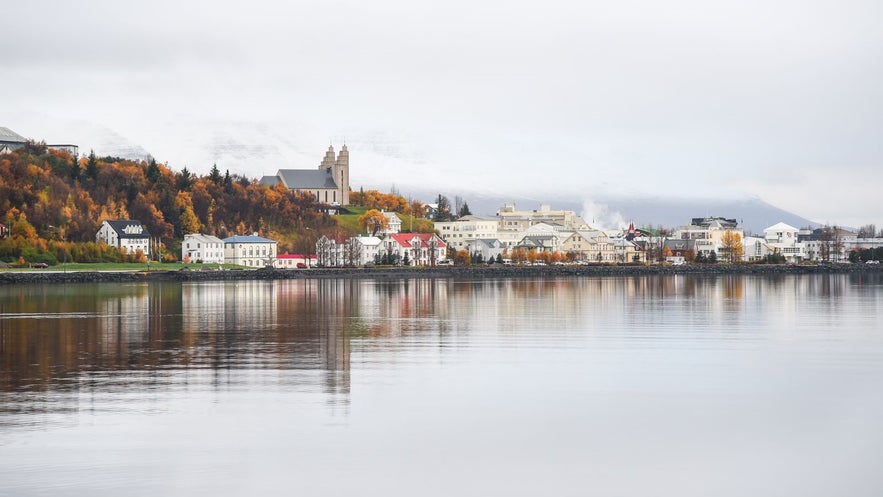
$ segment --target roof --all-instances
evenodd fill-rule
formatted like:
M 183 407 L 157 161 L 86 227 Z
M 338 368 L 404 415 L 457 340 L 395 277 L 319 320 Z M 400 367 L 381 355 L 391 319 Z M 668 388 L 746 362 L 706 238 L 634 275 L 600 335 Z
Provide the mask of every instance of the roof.
M 439 248 L 446 247 L 446 243 L 440 238 L 433 233 L 395 233 L 387 235 L 394 240 L 400 245 L 405 248 L 411 248 L 411 242 L 415 237 L 420 239 L 424 245 L 428 245 L 429 241 L 435 238 Z
M 783 222 L 781 222 L 774 225 L 764 229 L 764 232 L 771 231 L 799 231 L 799 229 L 787 224 Z
M 382 241 L 379 237 L 373 236 L 357 236 L 350 239 L 356 241 L 361 244 L 367 246 L 380 245 Z
M 185 240 L 191 240 L 203 243 L 222 243 L 221 239 L 212 235 L 208 235 L 196 233 L 196 234 L 185 234 Z
M 139 220 L 126 220 L 122 219 L 120 220 L 108 220 L 104 221 L 117 233 L 118 238 L 141 238 L 150 237 L 149 231 L 145 228 Z
M 8 128 L 4 127 L 0 127 L 0 142 L 25 143 L 27 139 L 16 133 Z
M 236 235 L 221 240 L 225 243 L 272 243 L 274 244 L 278 242 L 266 238 L 255 235 Z
M 301 260 L 308 258 L 306 255 L 302 254 L 289 254 L 286 253 L 282 254 L 277 254 L 276 258 L 279 259 L 303 259 Z M 316 258 L 316 254 L 311 254 L 309 258 Z
M 289 189 L 336 189 L 337 185 L 333 179 L 332 175 L 323 170 L 300 170 L 280 169 L 277 173 L 277 175 Z
M 260 179 L 259 183 L 266 186 L 273 187 L 281 181 L 279 177 L 280 176 L 264 176 Z

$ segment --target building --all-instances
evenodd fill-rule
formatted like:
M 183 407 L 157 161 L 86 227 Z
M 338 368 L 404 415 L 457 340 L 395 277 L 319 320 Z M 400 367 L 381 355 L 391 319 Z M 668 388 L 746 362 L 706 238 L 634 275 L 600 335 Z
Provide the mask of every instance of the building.
M 0 127 L 0 154 L 7 153 L 20 149 L 26 144 L 28 140 L 6 127 Z M 46 144 L 47 148 L 67 151 L 75 160 L 78 156 L 78 146 L 70 144 Z
M 767 246 L 767 253 L 778 253 L 785 257 L 785 261 L 789 263 L 797 263 L 807 258 L 806 243 L 799 241 L 799 235 L 802 230 L 781 222 L 764 229 L 764 240 Z M 752 252 L 752 257 L 757 254 L 756 246 L 753 254 Z
M 435 222 L 435 227 L 438 231 L 443 239 L 453 248 L 457 250 L 467 250 L 475 244 L 476 240 L 498 239 L 498 235 L 499 219 L 495 217 L 486 217 L 471 215 L 466 215 L 454 221 L 440 222 Z
M 589 225 L 574 212 L 565 210 L 555 211 L 551 210 L 550 206 L 545 204 L 540 205 L 539 209 L 530 211 L 515 211 L 515 204 L 506 204 L 498 210 L 499 231 L 524 231 L 538 223 L 543 223 L 558 226 L 564 231 L 584 231 L 590 229 Z
M 387 228 L 381 232 L 385 234 L 398 233 L 401 231 L 402 221 L 395 212 L 390 212 L 382 211 L 383 215 L 387 218 Z
M 333 146 L 330 146 L 317 170 L 280 169 L 275 176 L 265 176 L 259 181 L 263 184 L 272 187 L 280 183 L 290 190 L 309 193 L 320 203 L 330 205 L 349 205 L 349 193 L 350 189 L 349 176 L 349 153 L 345 144 L 336 158 Z
M 347 238 L 322 235 L 316 243 L 317 259 L 318 265 L 322 267 L 359 267 L 379 262 L 382 256 L 383 246 L 381 238 L 373 236 L 359 236 Z
M 260 237 L 255 233 L 252 235 L 237 235 L 223 239 L 224 247 L 224 261 L 228 264 L 234 264 L 249 267 L 261 267 L 274 266 L 277 252 L 277 242 L 266 238 Z
M 716 257 L 721 256 L 723 245 L 722 240 L 724 233 L 729 231 L 737 234 L 743 239 L 743 232 L 736 220 L 719 217 L 707 217 L 703 218 L 692 218 L 690 225 L 684 226 L 676 230 L 672 238 L 682 240 L 693 240 L 692 248 L 697 256 L 701 253 L 706 256 L 714 252 Z
M 136 253 L 140 250 L 146 257 L 150 257 L 150 234 L 140 221 L 134 220 L 105 220 L 96 234 L 96 243 L 104 243 L 118 248 L 126 253 Z
M 385 251 L 390 257 L 404 264 L 419 266 L 434 266 L 440 261 L 446 259 L 447 245 L 444 240 L 434 233 L 400 233 L 388 235 L 383 241 L 383 246 L 381 250 Z
M 185 261 L 201 263 L 215 263 L 220 264 L 224 262 L 224 243 L 221 239 L 211 235 L 195 234 L 189 234 L 184 237 L 182 244 L 182 251 L 181 260 Z
M 8 153 L 23 147 L 28 140 L 6 127 L 0 127 L 0 153 Z
M 317 265 L 316 255 L 292 254 L 285 253 L 281 254 L 277 254 L 274 264 L 274 268 L 285 269 L 304 269 L 314 267 Z

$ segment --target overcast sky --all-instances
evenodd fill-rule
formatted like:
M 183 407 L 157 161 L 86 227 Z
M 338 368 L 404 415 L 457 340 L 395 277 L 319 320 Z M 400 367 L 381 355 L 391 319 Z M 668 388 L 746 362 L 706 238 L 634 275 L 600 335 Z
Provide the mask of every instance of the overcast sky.
M 753 195 L 815 221 L 855 226 L 872 222 L 883 228 L 883 11 L 880 1 L 836 1 L 502 2 L 451 1 L 169 2 L 30 1 L 5 5 L 0 83 L 4 101 L 1 124 L 29 138 L 78 143 L 83 151 L 114 152 L 114 144 L 137 145 L 171 167 L 206 173 L 214 161 L 221 168 L 256 178 L 283 168 L 315 168 L 330 142 L 351 149 L 353 185 L 386 189 L 393 185 L 453 186 L 498 193 L 579 193 L 587 198 L 638 195 L 715 198 Z

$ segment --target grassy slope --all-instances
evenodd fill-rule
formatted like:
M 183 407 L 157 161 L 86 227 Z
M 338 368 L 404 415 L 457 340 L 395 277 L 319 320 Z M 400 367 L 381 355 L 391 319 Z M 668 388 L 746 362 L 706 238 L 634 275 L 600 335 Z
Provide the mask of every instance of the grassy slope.
M 369 209 L 361 206 L 348 206 L 347 209 L 351 212 L 348 214 L 333 216 L 338 222 L 339 226 L 353 235 L 365 232 L 358 224 L 358 218 L 364 214 Z M 410 216 L 399 213 L 395 214 L 402 220 L 402 231 L 408 232 L 412 225 Z

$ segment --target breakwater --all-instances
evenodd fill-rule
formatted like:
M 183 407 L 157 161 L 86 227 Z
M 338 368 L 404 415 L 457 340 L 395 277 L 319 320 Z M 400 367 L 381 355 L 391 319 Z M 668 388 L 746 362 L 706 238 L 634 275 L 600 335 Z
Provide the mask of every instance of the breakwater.
M 191 270 L 187 269 L 142 271 L 72 272 L 33 271 L 29 272 L 0 272 L 0 285 L 19 284 L 91 283 L 121 283 L 151 281 L 182 281 L 269 280 L 323 278 L 363 278 L 386 279 L 437 278 L 477 279 L 498 278 L 577 277 L 666 275 L 775 275 L 798 274 L 839 274 L 856 273 L 883 274 L 883 268 L 879 265 L 853 264 L 793 265 L 720 264 L 716 265 L 690 265 L 676 266 L 654 265 L 524 266 L 506 266 L 500 265 L 480 266 L 405 267 L 347 268 L 228 270 Z

